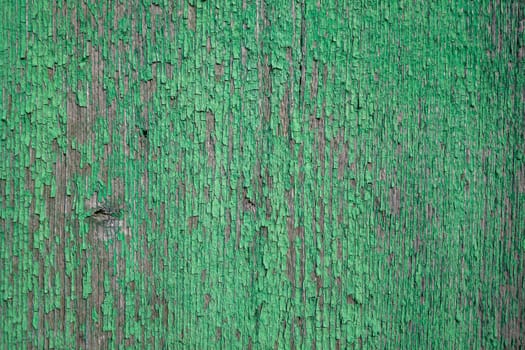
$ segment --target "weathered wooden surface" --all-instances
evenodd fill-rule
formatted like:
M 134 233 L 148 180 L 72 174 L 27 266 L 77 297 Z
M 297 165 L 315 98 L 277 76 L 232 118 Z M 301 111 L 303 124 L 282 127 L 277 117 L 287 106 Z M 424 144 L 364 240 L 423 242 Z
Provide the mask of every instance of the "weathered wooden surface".
M 44 1 L 2 1 L 0 38 L 0 348 L 9 348 L 228 348 L 315 348 L 319 349 L 374 348 L 516 348 L 525 346 L 524 232 L 525 226 L 524 104 L 525 6 L 521 1 L 390 2 L 290 1 Z

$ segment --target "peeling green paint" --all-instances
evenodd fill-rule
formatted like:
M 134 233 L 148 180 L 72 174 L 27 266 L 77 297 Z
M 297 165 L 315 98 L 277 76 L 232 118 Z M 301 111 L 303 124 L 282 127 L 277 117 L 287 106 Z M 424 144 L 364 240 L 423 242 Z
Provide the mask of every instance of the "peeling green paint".
M 247 1 L 5 2 L 1 4 L 0 77 L 0 262 L 0 347 L 75 348 L 517 348 L 523 345 L 525 193 L 524 134 L 525 127 L 524 4 L 519 1 L 355 2 Z

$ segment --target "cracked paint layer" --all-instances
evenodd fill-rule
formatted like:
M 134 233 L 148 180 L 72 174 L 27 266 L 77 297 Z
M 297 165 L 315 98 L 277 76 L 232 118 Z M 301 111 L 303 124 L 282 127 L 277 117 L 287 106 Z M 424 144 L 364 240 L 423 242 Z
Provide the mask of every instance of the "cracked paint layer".
M 60 1 L 15 1 L 1 3 L 0 86 L 0 348 L 322 348 L 518 348 L 524 346 L 525 145 L 525 4 L 519 1 L 356 2 L 324 1 Z

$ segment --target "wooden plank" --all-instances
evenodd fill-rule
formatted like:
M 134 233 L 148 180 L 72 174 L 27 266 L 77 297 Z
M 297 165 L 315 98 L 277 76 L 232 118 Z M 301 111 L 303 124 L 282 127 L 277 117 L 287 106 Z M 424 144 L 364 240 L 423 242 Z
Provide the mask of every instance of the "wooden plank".
M 0 34 L 0 210 L 0 348 L 237 348 L 248 349 L 447 348 L 520 348 L 524 345 L 525 119 L 525 4 L 521 1 L 443 1 L 429 2 L 251 1 L 18 1 L 2 3 Z

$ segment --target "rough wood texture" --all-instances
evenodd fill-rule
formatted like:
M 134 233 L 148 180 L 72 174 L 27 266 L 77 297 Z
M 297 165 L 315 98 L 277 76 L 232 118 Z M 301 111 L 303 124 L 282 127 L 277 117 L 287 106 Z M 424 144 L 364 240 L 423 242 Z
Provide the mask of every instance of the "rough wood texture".
M 300 349 L 395 348 L 418 349 L 518 348 L 525 346 L 525 139 L 525 3 L 521 1 L 321 1 L 93 1 L 2 1 L 0 35 L 0 348 L 187 348 Z

